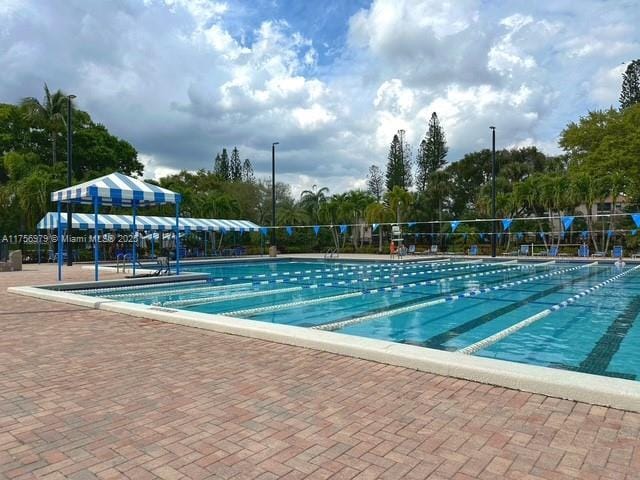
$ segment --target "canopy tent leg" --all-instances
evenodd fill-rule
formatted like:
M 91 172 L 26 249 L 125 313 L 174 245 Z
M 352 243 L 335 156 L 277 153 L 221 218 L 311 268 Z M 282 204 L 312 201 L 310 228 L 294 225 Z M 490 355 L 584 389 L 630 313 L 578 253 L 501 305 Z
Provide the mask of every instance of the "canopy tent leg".
M 57 222 L 58 228 L 57 249 L 58 253 L 57 258 L 58 282 L 62 280 L 62 224 L 61 212 L 62 206 L 61 201 L 57 201 Z
M 207 255 L 207 231 L 205 231 L 203 232 L 204 246 L 204 257 L 208 256 Z
M 138 201 L 134 200 L 132 206 L 132 214 L 133 212 L 132 225 L 133 229 L 132 236 L 132 266 L 133 278 L 136 274 L 137 248 L 137 235 L 136 237 L 137 232 L 136 223 L 137 205 L 137 202 Z
M 36 229 L 37 241 L 37 253 L 38 263 L 40 266 L 41 262 L 41 255 L 40 236 L 40 230 L 38 229 Z
M 176 275 L 180 275 L 180 250 L 179 225 L 180 205 L 180 201 L 176 199 L 175 207 L 176 205 L 176 235 L 175 239 L 176 253 Z
M 99 252 L 98 229 L 98 198 L 97 196 L 93 198 L 94 214 L 94 257 L 95 281 L 98 281 L 99 277 Z
M 154 248 L 155 242 L 155 232 L 153 231 L 151 231 L 151 258 L 155 258 Z

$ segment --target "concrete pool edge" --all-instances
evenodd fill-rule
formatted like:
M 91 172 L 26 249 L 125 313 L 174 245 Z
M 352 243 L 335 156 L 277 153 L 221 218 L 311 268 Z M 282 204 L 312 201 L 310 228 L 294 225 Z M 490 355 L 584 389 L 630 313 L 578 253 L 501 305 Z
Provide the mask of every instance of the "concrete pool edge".
M 11 293 L 164 322 L 317 350 L 413 369 L 420 371 L 549 396 L 636 412 L 640 412 L 640 382 L 543 367 L 461 354 L 326 331 L 322 331 L 280 324 L 274 324 L 239 318 L 122 302 L 114 300 L 34 287 L 10 287 L 6 290 Z

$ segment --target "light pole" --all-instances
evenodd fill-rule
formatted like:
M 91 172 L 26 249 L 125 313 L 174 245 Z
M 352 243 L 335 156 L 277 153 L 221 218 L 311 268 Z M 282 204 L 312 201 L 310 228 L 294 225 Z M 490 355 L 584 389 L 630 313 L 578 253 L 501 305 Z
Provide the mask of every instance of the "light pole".
M 497 246 L 496 239 L 497 234 L 496 225 L 496 163 L 495 140 L 495 126 L 489 126 L 492 131 L 492 257 L 496 257 L 496 252 Z
M 72 100 L 77 96 L 72 94 L 71 94 L 67 96 L 67 173 L 67 187 L 71 187 L 72 175 L 72 150 L 73 146 L 72 131 Z M 67 266 L 72 266 L 73 263 L 72 258 L 72 243 L 71 239 L 72 223 L 72 206 L 70 202 L 67 205 Z
M 271 242 L 271 247 L 275 247 L 276 243 L 276 234 L 275 230 L 276 218 L 276 207 L 275 172 L 275 146 L 280 144 L 278 142 L 274 142 L 272 145 L 272 219 Z

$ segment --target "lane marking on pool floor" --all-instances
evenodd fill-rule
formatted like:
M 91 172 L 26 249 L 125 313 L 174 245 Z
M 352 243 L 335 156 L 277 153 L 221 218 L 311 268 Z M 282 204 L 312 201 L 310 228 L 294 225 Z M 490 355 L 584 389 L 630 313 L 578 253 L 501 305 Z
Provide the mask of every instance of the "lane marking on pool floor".
M 221 313 L 222 315 L 242 317 L 265 313 L 314 304 L 337 301 L 358 296 L 395 291 L 422 286 L 433 285 L 440 283 L 445 283 L 452 280 L 461 280 L 494 274 L 518 270 L 522 270 L 519 266 L 500 270 L 496 270 L 456 276 L 410 283 L 393 286 L 382 287 L 373 289 L 366 289 L 355 292 L 351 292 L 347 294 L 343 294 L 280 304 L 238 310 Z M 343 286 L 344 281 L 343 282 L 331 283 L 317 284 L 310 286 L 305 285 L 304 288 L 316 288 L 324 286 Z
M 574 303 L 583 297 L 590 294 L 599 289 L 640 268 L 640 264 L 614 276 L 594 286 L 584 290 L 570 297 L 565 300 L 531 316 L 493 335 L 458 350 L 457 352 L 469 355 L 486 348 L 514 333 L 557 311 Z
M 105 298 L 115 299 L 118 298 L 140 298 L 157 296 L 162 295 L 166 296 L 187 293 L 200 293 L 214 291 L 230 290 L 231 291 L 236 289 L 252 287 L 255 284 L 249 282 L 235 284 L 210 286 L 209 284 L 199 285 L 195 285 L 191 288 L 185 289 L 177 289 L 168 291 L 140 292 L 109 294 L 104 295 Z
M 457 300 L 503 289 L 562 274 L 591 266 L 597 265 L 597 262 L 592 264 L 584 265 L 558 270 L 544 274 L 538 275 L 521 280 L 507 282 L 500 285 L 478 289 L 473 289 L 456 295 L 448 296 L 404 307 L 366 315 L 346 320 L 311 327 L 312 329 L 333 331 L 339 329 L 372 320 L 385 317 L 393 316 L 445 303 L 457 301 Z

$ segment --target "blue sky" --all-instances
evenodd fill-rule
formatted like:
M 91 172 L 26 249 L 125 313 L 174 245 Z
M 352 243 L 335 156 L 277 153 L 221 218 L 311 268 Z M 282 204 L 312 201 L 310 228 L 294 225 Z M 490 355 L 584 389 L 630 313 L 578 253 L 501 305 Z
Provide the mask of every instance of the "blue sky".
M 564 126 L 590 110 L 616 105 L 624 63 L 640 56 L 640 9 L 635 1 L 560 0 L 547 2 L 459 0 L 453 1 L 376 0 L 370 1 L 196 0 L 0 0 L 0 102 L 16 102 L 24 96 L 40 95 L 43 83 L 76 94 L 78 105 L 137 148 L 149 178 L 185 169 L 209 168 L 217 151 L 238 145 L 242 156 L 251 158 L 259 176 L 270 173 L 270 144 L 278 140 L 278 177 L 292 184 L 294 193 L 315 184 L 329 186 L 333 192 L 363 186 L 369 164 L 384 166 L 391 138 L 397 130 L 403 128 L 415 152 L 432 111 L 438 112 L 450 146 L 448 161 L 455 161 L 467 152 L 490 146 L 489 124 L 497 126 L 498 147 L 536 145 L 548 153 L 558 153 L 557 137 Z

